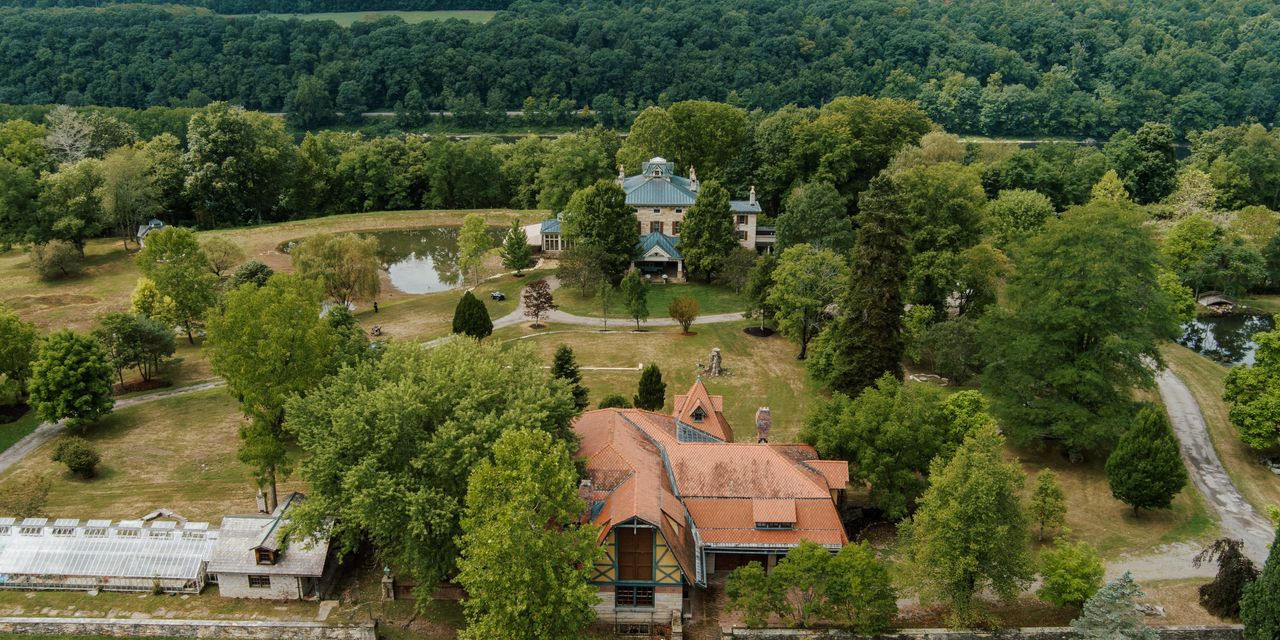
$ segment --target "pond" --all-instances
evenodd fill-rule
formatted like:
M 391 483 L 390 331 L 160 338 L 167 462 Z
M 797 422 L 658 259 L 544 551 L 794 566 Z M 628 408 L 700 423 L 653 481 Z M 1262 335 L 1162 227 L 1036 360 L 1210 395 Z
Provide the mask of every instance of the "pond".
M 1258 332 L 1272 330 L 1275 326 L 1274 318 L 1269 315 L 1226 315 L 1199 317 L 1183 325 L 1183 335 L 1178 339 L 1178 343 L 1216 361 L 1231 366 L 1253 364 L 1257 345 L 1251 338 Z
M 392 286 L 399 291 L 411 294 L 423 294 L 448 290 L 458 286 L 463 282 L 457 266 L 459 227 L 427 227 L 426 228 L 364 232 L 359 234 L 376 238 L 379 244 L 379 257 L 383 269 L 388 273 Z M 502 228 L 491 228 L 489 232 L 494 246 L 498 246 L 505 232 Z M 286 251 L 298 241 L 293 241 L 281 246 Z

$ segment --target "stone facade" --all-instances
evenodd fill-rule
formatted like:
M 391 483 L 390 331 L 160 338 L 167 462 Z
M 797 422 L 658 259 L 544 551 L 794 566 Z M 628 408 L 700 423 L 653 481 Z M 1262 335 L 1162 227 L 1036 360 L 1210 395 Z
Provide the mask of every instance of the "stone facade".
M 218 574 L 218 584 L 219 596 L 234 598 L 248 598 L 284 600 L 288 599 L 295 600 L 303 599 L 308 592 L 301 584 L 302 578 L 293 576 L 277 575 L 263 576 L 269 583 L 269 587 L 250 587 L 248 574 Z
M 731 628 L 723 631 L 723 639 L 728 640 L 957 640 L 1078 640 L 1078 636 L 1068 627 L 1010 629 L 993 633 L 936 629 L 924 629 L 906 630 L 871 636 L 859 635 L 849 631 L 831 630 L 760 629 Z M 1242 625 L 1203 625 L 1199 626 L 1162 626 L 1154 627 L 1162 640 L 1243 640 L 1243 629 Z
M 376 640 L 374 624 L 334 625 L 317 622 L 206 620 L 184 620 L 162 619 L 153 620 L 86 618 L 0 618 L 0 635 L 40 635 L 111 636 L 129 638 L 158 637 L 223 638 L 276 640 Z

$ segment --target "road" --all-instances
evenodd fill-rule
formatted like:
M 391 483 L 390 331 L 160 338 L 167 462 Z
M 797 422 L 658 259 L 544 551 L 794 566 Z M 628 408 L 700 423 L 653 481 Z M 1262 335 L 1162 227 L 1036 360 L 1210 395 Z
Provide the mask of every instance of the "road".
M 619 329 L 625 329 L 636 326 L 634 321 L 626 318 L 612 318 L 607 321 L 603 318 L 578 316 L 554 309 L 542 320 L 546 322 L 603 328 L 608 328 L 608 321 L 613 322 L 613 326 Z M 524 313 L 523 296 L 521 294 L 516 309 L 492 322 L 495 329 L 532 321 Z M 699 316 L 692 324 L 700 325 L 738 321 L 744 319 L 743 311 Z M 679 326 L 678 322 L 670 318 L 655 318 L 641 322 L 641 328 Z M 545 278 L 552 290 L 559 288 L 560 283 L 553 275 Z
M 0 474 L 45 443 L 53 439 L 66 429 L 65 420 L 56 423 L 46 422 L 39 425 L 36 429 L 4 451 L 0 453 Z M 115 410 L 179 395 L 212 389 L 226 385 L 221 379 L 177 388 L 167 389 L 119 400 L 114 405 Z

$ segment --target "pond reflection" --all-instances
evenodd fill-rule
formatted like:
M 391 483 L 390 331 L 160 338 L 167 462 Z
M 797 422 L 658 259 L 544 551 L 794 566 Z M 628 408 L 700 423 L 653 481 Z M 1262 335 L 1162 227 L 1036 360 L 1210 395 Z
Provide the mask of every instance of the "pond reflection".
M 1227 365 L 1253 364 L 1257 345 L 1251 338 L 1258 332 L 1272 330 L 1275 325 L 1273 316 L 1268 315 L 1230 315 L 1199 317 L 1183 325 L 1183 334 L 1178 343 L 1212 359 Z
M 448 290 L 462 285 L 462 278 L 458 268 L 458 227 L 427 227 L 418 229 L 361 232 L 361 235 L 377 238 L 379 245 L 378 255 L 382 268 L 388 273 L 392 286 L 399 291 L 412 294 L 423 294 Z M 495 247 L 499 244 L 504 233 L 503 229 L 490 229 L 489 233 Z M 295 243 L 291 242 L 281 246 L 287 252 Z

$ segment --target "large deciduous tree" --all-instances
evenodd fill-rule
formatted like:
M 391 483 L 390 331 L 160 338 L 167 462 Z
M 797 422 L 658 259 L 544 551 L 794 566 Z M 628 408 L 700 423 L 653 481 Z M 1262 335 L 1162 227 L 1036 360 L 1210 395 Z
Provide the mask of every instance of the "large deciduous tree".
M 695 202 L 686 213 L 681 229 L 678 249 L 683 257 L 685 268 L 691 275 L 699 275 L 708 280 L 719 271 L 724 260 L 738 244 L 734 215 L 730 212 L 728 191 L 716 181 L 708 180 L 701 187 Z
M 642 163 L 654 157 L 667 157 L 675 159 L 675 145 L 673 139 L 676 125 L 669 111 L 659 106 L 649 106 L 639 113 L 630 128 L 627 136 L 617 154 L 617 162 L 624 172 L 639 173 Z
M 291 167 L 296 160 L 296 151 L 280 119 L 217 102 L 194 114 L 188 126 L 188 148 L 183 160 L 186 170 L 185 193 L 201 226 L 222 226 L 270 220 L 281 205 L 282 195 L 286 190 Z
M 1019 497 L 1025 477 L 1018 464 L 1004 461 L 1002 453 L 1004 440 L 992 422 L 979 426 L 970 434 L 949 461 L 938 460 L 931 466 L 930 485 L 921 498 L 919 509 L 905 528 L 908 553 L 920 575 L 926 594 L 950 604 L 952 620 L 964 626 L 977 620 L 973 599 L 980 590 L 988 589 L 1003 600 L 1012 600 L 1029 584 L 1034 574 L 1030 558 L 1028 522 Z
M 1179 445 L 1171 430 L 1168 418 L 1163 409 L 1148 404 L 1138 411 L 1131 424 L 1107 459 L 1106 468 L 1108 483 L 1114 497 L 1132 506 L 1136 514 L 1141 509 L 1171 509 L 1172 500 L 1186 485 L 1188 478 L 1180 453 Z
M 24 321 L 8 308 L 0 304 L 0 402 L 7 402 L 11 399 L 20 400 L 27 390 L 27 384 L 31 374 L 32 365 L 37 356 L 39 344 L 39 334 L 34 324 Z
M 1092 204 L 1068 211 L 1061 219 L 1054 220 L 1016 252 L 1018 267 L 1006 286 L 1006 304 L 984 318 L 983 356 L 988 363 L 982 382 L 1011 438 L 1022 444 L 1039 439 L 1059 442 L 1075 455 L 1114 443 L 1132 415 L 1131 388 L 1151 386 L 1154 378 L 1148 361 L 1161 362 L 1157 344 L 1179 333 L 1171 302 L 1158 280 L 1156 248 L 1138 216 L 1123 205 Z
M 169 299 L 172 303 L 172 320 L 183 326 L 190 343 L 194 345 L 194 335 L 201 327 L 208 309 L 212 307 L 217 297 L 217 278 L 209 268 L 208 258 L 191 230 L 178 227 L 167 227 L 158 231 L 148 234 L 146 245 L 136 258 L 139 267 L 154 284 L 160 297 Z
M 818 249 L 806 244 L 797 244 L 784 250 L 773 273 L 773 284 L 766 302 L 776 310 L 776 317 L 782 330 L 800 342 L 800 350 L 797 358 L 803 360 L 806 356 L 810 341 L 823 329 L 830 316 L 829 307 L 835 302 L 848 279 L 848 267 L 840 256 L 828 249 Z
M 105 350 L 94 338 L 63 329 L 43 339 L 32 367 L 28 383 L 29 401 L 39 419 L 54 422 L 66 419 L 68 426 L 84 428 L 113 410 L 112 383 L 114 372 Z
M 284 429 L 286 401 L 311 389 L 335 369 L 337 340 L 333 327 L 321 316 L 322 294 L 319 284 L 295 275 L 278 274 L 272 277 L 264 287 L 243 286 L 228 293 L 222 306 L 209 317 L 206 347 L 213 370 L 226 380 L 228 390 L 239 401 L 250 422 L 240 429 L 241 444 L 239 459 L 253 467 L 260 486 L 269 487 L 272 510 L 276 505 L 278 480 L 289 475 L 292 469 L 292 434 Z
M 136 368 L 143 382 L 151 381 L 164 359 L 172 356 L 176 349 L 174 333 L 170 327 L 147 316 L 114 312 L 102 317 L 92 334 L 104 347 L 122 385 L 124 381 L 123 373 L 125 369 Z
M 309 499 L 293 513 L 293 528 L 300 532 L 331 531 L 335 546 L 348 552 L 366 540 L 374 544 L 388 563 L 402 570 L 418 586 L 418 597 L 428 600 L 437 581 L 452 573 L 458 553 L 456 544 L 469 475 L 482 462 L 490 457 L 493 443 L 505 432 L 521 429 L 543 430 L 564 441 L 571 441 L 570 421 L 577 412 L 568 384 L 549 375 L 541 360 L 528 345 L 503 346 L 459 338 L 428 350 L 412 343 L 391 343 L 380 359 L 370 359 L 344 369 L 302 398 L 293 400 L 286 406 L 287 427 L 306 454 L 300 473 L 310 485 Z
M 565 208 L 564 234 L 575 242 L 576 246 L 592 249 L 598 252 L 602 274 L 613 282 L 620 279 L 638 252 L 636 237 L 637 222 L 634 211 L 625 201 L 625 194 L 620 187 L 607 180 L 600 180 L 572 194 Z
M 997 197 L 987 203 L 984 210 L 985 226 L 991 236 L 994 246 L 1005 247 L 1022 240 L 1038 231 L 1055 213 L 1053 205 L 1049 198 L 1038 192 L 1024 189 L 1009 189 L 1000 191 Z
M 493 245 L 482 215 L 477 213 L 470 213 L 465 216 L 458 240 L 458 268 L 466 282 L 477 282 L 479 278 L 479 271 L 485 256 Z
M 804 243 L 844 254 L 853 246 L 855 235 L 843 198 L 830 183 L 816 181 L 801 184 L 792 189 L 785 199 L 783 213 L 778 216 L 776 226 L 777 239 L 775 251 L 781 252 L 791 246 Z
M 62 240 L 73 244 L 83 257 L 86 240 L 99 234 L 105 228 L 100 188 L 103 184 L 101 161 L 91 158 L 86 158 L 75 163 L 63 165 L 59 171 L 41 176 L 34 241 L 42 243 L 54 240 Z
M 373 300 L 380 291 L 378 241 L 375 237 L 352 234 L 321 234 L 310 235 L 293 249 L 291 255 L 293 265 L 301 276 L 318 280 L 322 284 L 325 295 L 329 300 L 343 304 L 348 304 L 356 300 Z
M 1178 168 L 1174 143 L 1175 136 L 1171 126 L 1167 124 L 1146 122 L 1132 134 L 1127 131 L 1121 131 L 1112 136 L 1104 148 L 1106 154 L 1135 201 L 1142 204 L 1157 202 L 1172 192 L 1175 186 Z
M 1224 398 L 1228 404 L 1230 421 L 1239 430 L 1241 440 L 1249 447 L 1259 450 L 1270 449 L 1280 444 L 1280 331 L 1256 333 L 1253 339 L 1258 344 L 1253 365 L 1244 365 L 1232 368 L 1226 377 Z
M 471 640 L 536 640 L 544 638 L 582 639 L 586 626 L 595 618 L 596 589 L 589 582 L 593 561 L 602 552 L 597 542 L 597 527 L 578 523 L 586 506 L 576 491 L 579 477 L 568 443 L 556 440 L 546 431 L 523 429 L 505 432 L 493 445 L 493 460 L 483 459 L 470 475 L 457 545 L 460 551 L 457 581 L 468 591 L 463 606 L 469 623 L 460 637 Z
M 97 190 L 102 209 L 104 227 L 112 228 L 119 235 L 126 249 L 130 240 L 135 240 L 136 228 L 161 211 L 161 195 L 151 175 L 151 164 L 142 150 L 134 147 L 121 147 L 109 153 L 100 164 L 101 183 Z

